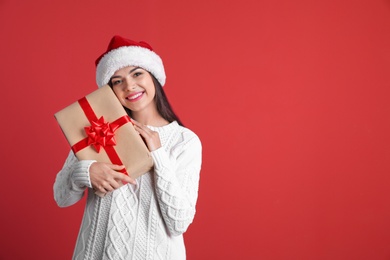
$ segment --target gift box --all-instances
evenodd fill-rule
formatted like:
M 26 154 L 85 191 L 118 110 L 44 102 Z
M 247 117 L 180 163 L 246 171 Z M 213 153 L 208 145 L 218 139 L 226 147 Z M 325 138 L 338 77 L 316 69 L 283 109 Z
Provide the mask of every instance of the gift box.
M 106 85 L 89 94 L 55 114 L 55 117 L 62 130 L 76 157 L 80 160 L 95 160 L 99 162 L 105 162 L 125 166 L 123 173 L 128 174 L 131 178 L 135 179 L 147 172 L 153 167 L 153 160 L 147 147 L 139 134 L 135 130 L 130 118 L 110 87 Z

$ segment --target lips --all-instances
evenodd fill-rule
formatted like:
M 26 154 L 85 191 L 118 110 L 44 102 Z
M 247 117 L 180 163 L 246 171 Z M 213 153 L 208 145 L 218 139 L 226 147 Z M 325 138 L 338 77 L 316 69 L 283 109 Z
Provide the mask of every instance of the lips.
M 137 93 L 132 93 L 132 94 L 126 97 L 126 99 L 133 102 L 138 100 L 143 97 L 144 92 L 135 92 Z

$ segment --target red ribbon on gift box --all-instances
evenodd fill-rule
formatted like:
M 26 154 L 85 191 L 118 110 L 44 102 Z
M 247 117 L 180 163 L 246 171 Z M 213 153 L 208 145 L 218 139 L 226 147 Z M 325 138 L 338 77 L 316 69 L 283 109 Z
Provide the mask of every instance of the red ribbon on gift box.
M 119 118 L 111 123 L 105 122 L 103 116 L 98 119 L 92 108 L 89 103 L 85 97 L 84 97 L 77 101 L 84 112 L 88 120 L 92 125 L 84 128 L 87 135 L 87 137 L 81 140 L 75 144 L 71 147 L 74 153 L 76 153 L 81 150 L 89 146 L 92 145 L 99 154 L 101 147 L 105 150 L 110 160 L 113 164 L 122 165 L 123 164 L 115 150 L 113 146 L 117 145 L 116 144 L 114 132 L 120 127 L 125 124 L 131 121 L 130 117 L 126 115 Z M 127 174 L 126 169 L 124 169 L 120 172 Z

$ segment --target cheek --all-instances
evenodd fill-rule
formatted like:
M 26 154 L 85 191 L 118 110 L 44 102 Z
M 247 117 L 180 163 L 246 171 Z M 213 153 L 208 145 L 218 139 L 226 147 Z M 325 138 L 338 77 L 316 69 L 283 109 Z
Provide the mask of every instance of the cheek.
M 113 91 L 119 100 L 120 99 L 123 97 L 123 91 L 118 87 L 113 87 L 113 89 L 112 87 Z
M 120 102 L 123 104 L 123 98 L 124 100 L 123 93 L 123 92 L 119 90 L 117 90 L 119 89 L 114 87 L 112 88 L 114 93 Z
M 156 93 L 154 88 L 151 88 L 149 91 L 149 94 L 153 100 L 154 96 L 155 98 Z
M 147 87 L 148 85 L 147 91 L 152 98 L 154 98 L 155 94 L 156 96 L 156 91 L 153 81 L 149 81 Z

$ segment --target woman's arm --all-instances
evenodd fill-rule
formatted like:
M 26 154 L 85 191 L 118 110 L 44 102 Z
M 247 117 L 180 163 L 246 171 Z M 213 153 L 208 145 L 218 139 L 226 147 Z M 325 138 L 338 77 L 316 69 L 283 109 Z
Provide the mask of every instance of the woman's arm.
M 79 161 L 74 155 L 71 150 L 65 162 L 63 168 L 59 172 L 56 177 L 54 185 L 54 198 L 58 206 L 63 207 L 71 206 L 77 202 L 82 198 L 87 187 L 91 187 L 89 176 L 89 168 L 92 163 L 96 161 L 92 160 L 83 160 Z
M 198 195 L 198 189 L 202 157 L 202 147 L 199 139 L 193 132 L 184 132 L 181 143 L 174 148 L 177 152 L 174 158 L 170 157 L 163 147 L 156 150 L 151 153 L 154 159 L 155 165 L 155 172 L 156 190 L 158 201 L 164 220 L 171 235 L 179 235 L 185 232 L 193 220 L 196 210 L 195 208 Z

